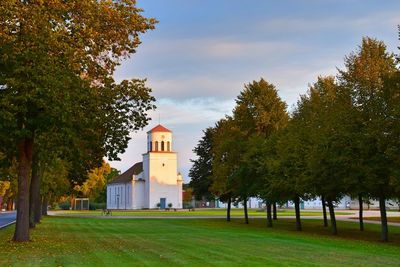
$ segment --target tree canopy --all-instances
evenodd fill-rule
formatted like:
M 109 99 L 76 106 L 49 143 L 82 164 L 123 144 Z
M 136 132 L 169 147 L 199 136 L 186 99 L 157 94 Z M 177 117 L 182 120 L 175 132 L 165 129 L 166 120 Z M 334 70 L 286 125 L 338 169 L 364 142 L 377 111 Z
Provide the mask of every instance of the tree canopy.
M 29 239 L 26 216 L 29 203 L 28 194 L 29 175 L 34 154 L 35 139 L 51 134 L 65 150 L 66 157 L 74 163 L 77 172 L 70 178 L 74 179 L 100 163 L 104 154 L 113 159 L 126 148 L 130 131 L 142 128 L 148 123 L 147 111 L 154 108 L 151 90 L 145 86 L 144 80 L 123 81 L 118 84 L 114 82 L 112 75 L 117 65 L 136 51 L 140 42 L 139 35 L 154 28 L 156 20 L 142 16 L 142 10 L 136 7 L 136 0 L 115 1 L 97 0 L 83 1 L 23 1 L 5 0 L 0 3 L 0 104 L 0 134 L 17 157 L 19 165 L 19 190 L 17 224 L 14 240 L 25 241 Z

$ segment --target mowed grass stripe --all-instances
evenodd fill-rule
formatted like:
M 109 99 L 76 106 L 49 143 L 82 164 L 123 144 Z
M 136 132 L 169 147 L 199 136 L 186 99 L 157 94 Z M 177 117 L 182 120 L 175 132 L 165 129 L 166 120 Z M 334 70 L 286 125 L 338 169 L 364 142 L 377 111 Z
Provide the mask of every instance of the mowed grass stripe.
M 109 218 L 113 216 L 121 216 L 144 217 L 158 216 L 167 217 L 187 217 L 194 216 L 213 217 L 213 216 L 217 217 L 226 216 L 226 209 L 219 208 L 217 209 L 196 209 L 195 211 L 181 210 L 174 211 L 156 210 L 116 210 L 112 211 L 112 216 L 104 216 Z M 99 217 L 104 215 L 102 211 L 99 210 L 95 211 L 88 211 L 66 210 L 59 210 L 54 213 L 61 216 Z M 266 212 L 258 209 L 248 209 L 248 215 L 254 217 L 266 217 Z M 322 211 L 311 211 L 307 210 L 301 212 L 301 216 L 322 216 Z M 277 214 L 279 216 L 295 216 L 294 210 L 279 210 Z M 235 208 L 231 210 L 231 216 L 244 216 L 244 212 L 243 209 Z M 353 214 L 353 212 L 345 211 L 338 211 L 334 214 L 339 215 L 346 215 Z
M 33 242 L 17 244 L 8 241 L 12 235 L 12 227 L 0 231 L 0 265 L 27 266 L 129 266 L 135 265 L 144 266 L 180 266 L 184 265 L 197 266 L 253 266 L 270 265 L 311 266 L 315 265 L 324 266 L 351 265 L 397 266 L 400 261 L 400 228 L 390 227 L 390 236 L 393 241 L 387 244 L 379 243 L 379 225 L 366 225 L 366 233 L 359 233 L 356 223 L 338 222 L 339 237 L 330 236 L 330 229 L 323 228 L 321 220 L 303 220 L 304 232 L 294 232 L 294 220 L 282 219 L 274 222 L 274 228 L 268 229 L 265 225 L 265 219 L 252 219 L 249 225 L 245 225 L 242 219 L 235 219 L 228 223 L 222 219 L 114 219 L 88 218 L 67 218 L 47 217 L 31 234 Z

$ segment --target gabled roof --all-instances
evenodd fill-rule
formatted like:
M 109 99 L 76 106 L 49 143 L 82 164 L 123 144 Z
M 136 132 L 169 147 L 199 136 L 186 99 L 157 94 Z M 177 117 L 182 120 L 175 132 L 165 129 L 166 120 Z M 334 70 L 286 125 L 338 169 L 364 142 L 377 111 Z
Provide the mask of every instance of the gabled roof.
M 160 124 L 158 124 L 158 125 L 146 133 L 162 132 L 171 132 L 171 131 Z
M 110 182 L 107 184 L 125 183 L 129 182 L 132 180 L 132 176 L 140 174 L 142 171 L 143 173 L 143 163 L 141 162 L 139 162 L 133 165 L 133 166 Z

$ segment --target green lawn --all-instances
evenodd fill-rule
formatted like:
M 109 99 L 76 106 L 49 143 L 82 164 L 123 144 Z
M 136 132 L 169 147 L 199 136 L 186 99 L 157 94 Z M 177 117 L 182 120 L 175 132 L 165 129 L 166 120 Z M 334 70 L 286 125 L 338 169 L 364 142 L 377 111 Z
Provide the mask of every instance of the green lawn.
M 229 223 L 222 219 L 137 219 L 46 217 L 31 234 L 33 242 L 23 243 L 16 243 L 8 241 L 12 237 L 13 227 L 0 230 L 0 266 L 132 266 L 136 265 L 159 266 L 258 266 L 276 265 L 305 266 L 309 265 L 332 266 L 344 265 L 349 266 L 394 266 L 400 264 L 400 227 L 389 228 L 391 242 L 384 244 L 379 241 L 379 225 L 366 224 L 366 231 L 360 234 L 357 223 L 338 222 L 339 236 L 335 237 L 330 234 L 330 229 L 323 228 L 321 220 L 303 220 L 304 232 L 294 232 L 294 221 L 290 219 L 281 219 L 274 222 L 274 228 L 266 228 L 264 219 L 259 218 L 250 220 L 250 225 L 243 224 L 243 219 L 235 219 Z
M 112 211 L 112 216 L 168 216 L 174 217 L 176 216 L 183 217 L 192 216 L 217 217 L 222 216 L 226 216 L 226 209 L 196 209 L 195 211 L 181 210 L 174 211 L 156 210 L 142 210 Z M 56 213 L 60 215 L 75 216 L 102 216 L 102 210 L 92 211 L 68 211 L 60 210 Z M 266 213 L 258 209 L 248 209 L 249 216 L 255 216 L 266 217 Z M 318 211 L 301 211 L 301 216 L 322 216 L 322 212 Z M 278 216 L 295 216 L 294 210 L 279 210 L 277 213 Z M 243 209 L 231 209 L 231 216 L 243 216 Z M 335 215 L 342 215 L 353 214 L 348 212 L 336 212 Z

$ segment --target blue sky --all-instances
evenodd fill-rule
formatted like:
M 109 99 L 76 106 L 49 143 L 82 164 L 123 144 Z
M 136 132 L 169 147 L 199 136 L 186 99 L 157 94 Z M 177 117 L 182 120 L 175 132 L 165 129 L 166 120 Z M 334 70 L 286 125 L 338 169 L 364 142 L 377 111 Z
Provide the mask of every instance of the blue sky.
M 291 107 L 295 104 L 299 96 L 307 91 L 308 84 L 314 82 L 319 75 L 333 75 L 337 73 L 337 68 L 343 68 L 343 58 L 358 47 L 363 36 L 374 37 L 385 42 L 389 51 L 397 53 L 398 39 L 397 25 L 400 24 L 400 1 L 390 0 L 373 1 L 365 0 L 305 0 L 299 1 L 234 0 L 138 0 L 138 6 L 144 9 L 144 15 L 159 20 L 155 30 L 146 33 L 141 37 L 142 43 L 134 56 L 123 62 L 116 72 L 115 77 L 117 81 L 134 78 L 147 78 L 156 100 L 157 110 L 150 113 L 152 120 L 147 128 L 132 135 L 132 139 L 127 150 L 121 157 L 121 161 L 110 164 L 123 172 L 139 160 L 146 149 L 146 132 L 158 123 L 159 115 L 162 124 L 174 132 L 174 150 L 178 152 L 179 168 L 184 177 L 185 181 L 189 181 L 188 172 L 191 166 L 190 159 L 195 157 L 192 150 L 202 135 L 202 130 L 212 125 L 226 114 L 230 114 L 234 106 L 234 100 L 245 84 L 262 77 L 276 86 L 282 99 Z

